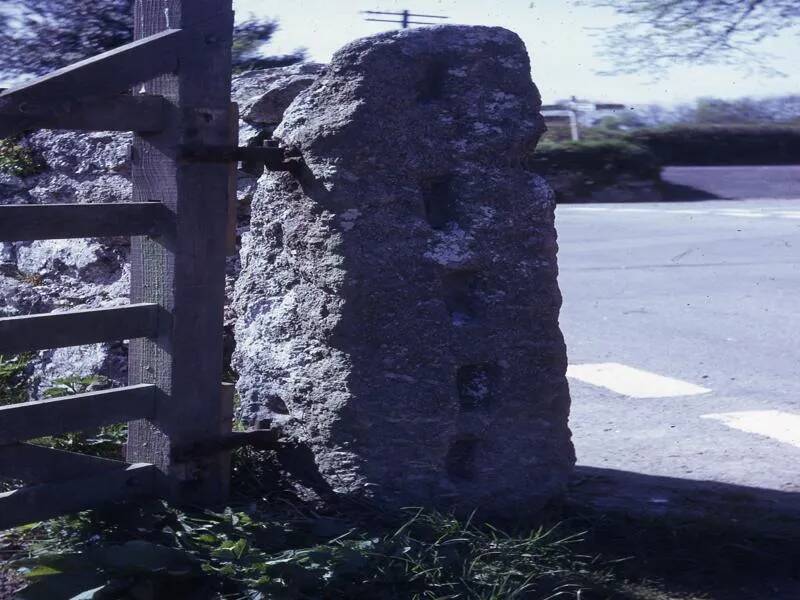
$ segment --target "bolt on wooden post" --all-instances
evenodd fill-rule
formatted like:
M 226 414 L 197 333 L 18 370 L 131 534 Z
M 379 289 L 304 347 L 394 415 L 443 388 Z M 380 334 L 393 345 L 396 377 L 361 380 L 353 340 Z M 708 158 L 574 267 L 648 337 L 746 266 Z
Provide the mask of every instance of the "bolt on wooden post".
M 228 460 L 222 453 L 188 457 L 185 450 L 199 443 L 216 438 L 230 429 L 230 395 L 221 393 L 222 365 L 222 328 L 229 183 L 229 164 L 194 162 L 186 158 L 186 149 L 230 145 L 231 44 L 233 21 L 231 0 L 137 0 L 135 8 L 135 36 L 137 40 L 171 28 L 184 30 L 178 70 L 146 82 L 134 89 L 135 94 L 161 95 L 170 102 L 169 125 L 160 133 L 135 135 L 132 156 L 133 202 L 159 202 L 169 211 L 170 225 L 160 237 L 133 237 L 131 259 L 131 302 L 159 304 L 158 337 L 130 341 L 129 383 L 151 383 L 157 386 L 156 414 L 151 420 L 131 422 L 127 449 L 128 461 L 152 463 L 163 473 L 163 495 L 173 501 L 206 504 L 224 500 L 229 488 Z

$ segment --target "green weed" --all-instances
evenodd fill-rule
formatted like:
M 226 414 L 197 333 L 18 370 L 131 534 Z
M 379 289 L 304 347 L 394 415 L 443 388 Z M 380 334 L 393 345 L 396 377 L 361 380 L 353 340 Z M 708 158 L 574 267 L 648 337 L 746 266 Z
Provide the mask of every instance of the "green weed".
M 116 459 L 123 459 L 123 447 L 127 439 L 127 424 L 117 424 L 103 427 L 95 431 L 70 433 L 58 436 L 50 436 L 31 440 L 36 444 L 58 449 L 107 458 Z M 49 399 L 78 394 L 109 387 L 112 383 L 103 376 L 91 375 L 89 376 L 73 376 L 57 379 L 53 382 L 51 387 L 44 391 L 43 397 Z
M 8 356 L 0 355 L 0 406 L 15 404 L 26 401 L 28 396 L 27 391 L 27 385 L 29 377 L 28 364 L 33 357 L 28 354 L 13 356 Z
M 128 512 L 109 520 L 97 512 L 55 520 L 16 534 L 28 537 L 26 554 L 12 563 L 32 584 L 19 598 L 59 598 L 95 590 L 88 598 L 158 598 L 335 599 L 363 598 L 436 600 L 457 599 L 492 600 L 523 598 L 607 598 L 617 583 L 607 564 L 574 552 L 581 535 L 544 528 L 514 535 L 447 515 L 419 510 L 407 510 L 405 521 L 355 522 L 343 517 L 322 516 L 295 506 L 264 512 L 255 509 L 195 512 L 179 511 L 161 503 Z M 646 598 L 635 591 L 620 591 L 616 598 Z
M 0 139 L 0 172 L 7 173 L 19 177 L 27 177 L 41 172 L 44 166 L 41 160 L 28 149 L 20 145 L 17 139 L 13 138 L 7 138 L 5 139 Z

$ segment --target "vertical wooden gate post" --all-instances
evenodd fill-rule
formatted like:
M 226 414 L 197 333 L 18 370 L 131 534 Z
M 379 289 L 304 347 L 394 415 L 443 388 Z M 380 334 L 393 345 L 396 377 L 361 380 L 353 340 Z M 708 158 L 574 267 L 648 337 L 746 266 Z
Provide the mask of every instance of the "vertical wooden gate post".
M 159 133 L 135 135 L 132 154 L 133 201 L 162 203 L 169 211 L 171 224 L 160 237 L 137 237 L 132 240 L 131 302 L 159 304 L 159 329 L 157 337 L 130 341 L 129 384 L 151 383 L 158 387 L 155 418 L 130 423 L 127 461 L 152 463 L 165 475 L 163 495 L 172 501 L 204 504 L 218 502 L 226 497 L 229 479 L 227 459 L 221 454 L 188 458 L 183 451 L 195 444 L 218 437 L 230 423 L 230 412 L 221 400 L 222 360 L 222 330 L 229 166 L 223 162 L 194 162 L 187 157 L 208 147 L 230 146 L 231 43 L 233 20 L 231 0 L 136 0 L 134 33 L 137 40 L 168 29 L 182 29 L 185 33 L 177 71 L 150 80 L 134 92 L 162 96 L 169 101 L 172 114 L 168 127 Z

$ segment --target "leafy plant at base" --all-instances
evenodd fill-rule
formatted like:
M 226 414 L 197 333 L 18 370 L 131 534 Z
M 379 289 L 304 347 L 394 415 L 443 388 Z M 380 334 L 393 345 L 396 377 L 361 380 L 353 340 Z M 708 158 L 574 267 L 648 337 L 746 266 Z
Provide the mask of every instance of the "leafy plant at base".
M 28 378 L 27 367 L 32 355 L 24 354 L 16 356 L 8 356 L 0 355 L 0 406 L 16 404 L 27 400 L 27 384 Z
M 13 138 L 0 139 L 0 172 L 7 173 L 19 177 L 27 177 L 41 172 L 43 165 L 42 161 L 37 157 L 28 149 L 20 145 L 17 139 Z
M 57 436 L 50 436 L 34 440 L 34 443 L 57 449 L 78 452 L 89 455 L 115 459 L 122 459 L 123 447 L 127 439 L 127 424 L 117 424 L 105 426 L 94 432 L 78 432 Z M 110 387 L 110 381 L 103 376 L 91 375 L 89 376 L 71 376 L 54 380 L 52 386 L 43 393 L 44 398 L 55 398 L 84 393 L 90 391 Z
M 110 382 L 106 377 L 98 375 L 90 375 L 86 376 L 71 376 L 55 379 L 50 387 L 44 391 L 43 396 L 49 399 L 85 393 L 89 391 L 104 389 L 110 386 Z
M 490 526 L 478 526 L 446 515 L 418 510 L 408 511 L 406 520 L 356 524 L 345 518 L 321 516 L 292 507 L 287 510 L 258 511 L 182 512 L 161 503 L 144 509 L 134 509 L 110 520 L 97 513 L 53 521 L 28 531 L 28 535 L 41 538 L 29 544 L 28 556 L 13 563 L 33 584 L 19 596 L 21 600 L 48 597 L 72 581 L 85 587 L 68 589 L 74 595 L 94 589 L 86 598 L 139 598 L 135 590 L 148 590 L 147 598 L 244 598 L 253 599 L 351 598 L 356 597 L 392 599 L 457 598 L 493 599 L 527 597 L 591 598 L 591 590 L 604 590 L 613 579 L 602 565 L 594 565 L 571 550 L 579 535 L 557 535 L 556 530 L 540 529 L 515 537 Z

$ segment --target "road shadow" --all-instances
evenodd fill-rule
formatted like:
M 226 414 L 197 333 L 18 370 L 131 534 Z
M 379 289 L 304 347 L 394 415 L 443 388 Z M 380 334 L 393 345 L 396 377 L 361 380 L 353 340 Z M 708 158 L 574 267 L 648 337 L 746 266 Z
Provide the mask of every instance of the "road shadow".
M 623 574 L 632 580 L 659 580 L 670 583 L 670 589 L 700 592 L 708 599 L 745 600 L 760 598 L 778 600 L 800 598 L 800 554 L 797 549 L 800 538 L 800 494 L 707 481 L 698 481 L 608 469 L 578 466 L 572 479 L 564 509 L 564 516 L 570 525 L 584 528 L 588 550 L 607 557 L 616 556 Z
M 632 472 L 584 466 L 577 466 L 570 487 L 570 498 L 588 504 L 599 510 L 625 510 L 652 516 L 672 515 L 697 518 L 710 517 L 737 519 L 741 522 L 751 520 L 752 524 L 764 529 L 770 518 L 778 519 L 781 528 L 785 528 L 787 521 L 793 521 L 800 532 L 800 492 L 788 492 L 723 483 L 714 481 L 683 479 L 650 475 Z
M 732 198 L 725 196 L 721 196 L 705 190 L 687 185 L 675 183 L 667 181 L 661 181 L 657 187 L 662 196 L 663 201 L 678 201 L 683 202 L 713 200 L 729 200 Z
M 759 198 L 764 199 L 800 199 L 800 167 L 793 165 L 754 165 L 682 166 L 671 165 L 663 168 L 661 174 L 663 193 L 668 199 L 693 200 L 711 199 L 736 200 Z

